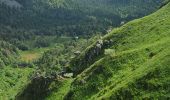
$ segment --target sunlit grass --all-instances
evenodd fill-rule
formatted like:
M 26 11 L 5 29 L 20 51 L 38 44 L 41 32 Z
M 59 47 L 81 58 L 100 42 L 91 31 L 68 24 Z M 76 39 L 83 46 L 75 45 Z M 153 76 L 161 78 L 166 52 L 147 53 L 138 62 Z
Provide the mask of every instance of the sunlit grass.
M 0 69 L 0 100 L 9 100 L 14 99 L 18 92 L 19 93 L 21 91 L 24 86 L 28 83 L 29 79 L 28 79 L 31 74 L 32 73 L 34 69 L 29 68 L 25 68 L 21 69 L 22 68 L 16 68 L 6 67 L 2 69 Z
M 44 52 L 49 50 L 51 48 L 48 47 L 44 48 L 46 47 L 42 48 L 36 48 L 32 50 L 24 51 L 20 51 L 20 58 L 22 61 L 31 62 L 35 60 L 36 60 L 42 56 Z
M 107 55 L 99 56 L 98 59 L 90 60 L 93 62 L 81 63 L 87 56 L 88 51 L 92 49 L 96 44 L 91 45 L 80 57 L 76 59 L 74 66 L 73 66 L 75 70 L 79 68 L 86 68 L 81 74 L 76 77 L 71 86 L 70 94 L 72 99 L 79 100 L 79 99 L 84 100 L 103 100 L 132 99 L 152 99 L 150 98 L 157 99 L 166 99 L 168 98 L 170 81 L 169 71 L 170 49 L 170 3 L 164 7 L 157 12 L 143 18 L 132 21 L 128 23 L 121 27 L 114 30 L 103 38 L 103 40 L 110 40 L 115 41 L 110 47 L 106 49 L 115 50 L 115 52 L 111 52 Z

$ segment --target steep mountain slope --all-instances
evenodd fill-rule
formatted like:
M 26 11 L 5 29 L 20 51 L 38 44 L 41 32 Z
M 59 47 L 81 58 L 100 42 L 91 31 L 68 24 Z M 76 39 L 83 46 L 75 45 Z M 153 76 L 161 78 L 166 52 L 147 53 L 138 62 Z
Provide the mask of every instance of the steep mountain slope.
M 145 17 L 140 19 L 135 20 L 119 28 L 115 29 L 109 34 L 105 36 L 100 40 L 85 50 L 85 52 L 75 60 L 71 62 L 73 72 L 74 72 L 76 77 L 71 86 L 71 90 L 67 95 L 65 99 L 79 100 L 79 99 L 83 100 L 92 99 L 90 100 L 117 99 L 168 99 L 170 91 L 169 84 L 170 86 L 170 62 L 169 64 L 170 58 L 170 12 L 170 3 L 169 3 L 154 14 Z
M 169 4 L 158 11 L 158 12 L 144 18 L 133 21 L 119 28 L 115 29 L 109 34 L 99 40 L 88 48 L 78 57 L 75 59 L 73 57 L 79 55 L 82 50 L 94 40 L 82 39 L 78 37 L 70 37 L 65 40 L 57 36 L 49 36 L 52 35 L 78 35 L 96 33 L 100 32 L 105 33 L 110 26 L 114 27 L 124 23 L 129 20 L 143 16 L 152 12 L 162 5 L 162 0 L 98 0 L 7 0 L 4 4 L 4 0 L 0 0 L 2 3 L 0 5 L 0 40 L 4 40 L 0 44 L 0 93 L 0 99 L 5 100 L 3 99 L 32 100 L 41 100 L 45 98 L 50 100 L 57 99 L 75 99 L 90 99 L 94 100 L 98 99 L 145 98 L 168 98 L 169 88 L 169 42 L 170 21 Z M 41 58 L 37 61 L 33 61 L 34 65 L 28 61 L 28 63 L 19 59 L 19 55 L 17 47 L 22 50 L 27 50 L 31 47 L 37 49 L 37 52 L 40 52 L 41 47 L 47 47 L 47 51 Z M 67 79 L 68 77 L 63 78 L 65 74 L 71 73 L 74 73 L 75 79 Z M 53 41 L 56 43 L 52 49 L 48 43 Z M 70 68 L 65 68 L 71 59 L 74 59 L 70 64 L 71 64 Z M 34 74 L 32 73 L 36 68 L 37 70 Z M 21 6 L 20 7 L 16 6 L 16 3 Z M 74 52 L 79 49 L 80 51 Z M 30 78 L 30 73 L 32 77 Z

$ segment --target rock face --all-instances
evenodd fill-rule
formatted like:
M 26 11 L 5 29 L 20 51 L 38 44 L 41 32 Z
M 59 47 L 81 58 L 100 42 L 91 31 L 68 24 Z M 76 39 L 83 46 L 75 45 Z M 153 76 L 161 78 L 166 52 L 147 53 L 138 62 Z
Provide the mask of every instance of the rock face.
M 75 76 L 80 73 L 86 68 L 86 64 L 88 64 L 94 61 L 96 57 L 104 53 L 104 49 L 108 47 L 110 47 L 108 46 L 114 42 L 111 40 L 104 40 L 100 39 L 102 40 L 98 40 L 94 46 L 88 50 L 87 51 L 84 56 L 82 60 L 82 58 L 74 62 L 71 62 L 72 65 L 70 66 L 76 66 L 72 68 L 72 70 L 74 74 L 74 76 Z
M 96 61 L 103 57 L 105 53 L 105 49 L 108 49 L 109 47 L 113 47 L 117 42 L 118 41 L 123 38 L 127 36 L 127 34 L 112 34 L 114 35 L 110 37 L 115 37 L 113 38 L 106 37 L 104 38 L 99 40 L 95 43 L 86 49 L 84 53 L 82 53 L 77 57 L 70 62 L 70 68 L 71 72 L 75 73 L 74 74 L 74 77 L 81 73 L 83 71 L 88 67 L 94 63 Z
M 14 0 L 0 0 L 0 5 L 2 3 L 7 5 L 8 6 L 12 8 L 21 8 L 23 6 L 21 4 Z
M 73 73 L 65 73 L 63 76 L 63 77 L 68 78 L 72 78 L 73 77 Z
M 30 83 L 26 86 L 24 90 L 16 96 L 16 100 L 43 100 L 43 99 L 47 94 L 50 90 L 49 89 L 49 85 L 50 85 L 53 80 L 54 82 L 55 77 L 49 77 L 37 76 L 33 78 Z
M 79 51 L 75 51 L 74 54 L 76 56 L 78 56 L 82 53 Z

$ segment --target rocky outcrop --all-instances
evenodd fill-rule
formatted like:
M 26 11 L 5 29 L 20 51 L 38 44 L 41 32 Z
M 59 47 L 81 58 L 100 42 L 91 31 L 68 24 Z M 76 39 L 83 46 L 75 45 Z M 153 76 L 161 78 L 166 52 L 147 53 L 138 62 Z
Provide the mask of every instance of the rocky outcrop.
M 37 74 L 36 76 L 32 78 L 30 83 L 23 89 L 23 91 L 16 96 L 16 100 L 43 100 L 45 96 L 49 93 L 50 89 L 49 91 L 49 85 L 54 81 L 56 77 L 53 76 L 45 77 Z
M 111 39 L 107 40 L 101 40 L 103 39 L 99 40 L 98 40 L 95 45 L 87 50 L 83 56 L 83 58 L 81 58 L 82 56 L 81 54 L 77 59 L 72 61 L 71 63 L 73 74 L 74 72 L 74 76 L 75 76 L 83 71 L 86 67 L 87 66 L 93 62 L 94 62 L 97 57 L 102 55 L 103 53 L 104 55 L 104 49 L 110 46 L 113 42 Z
M 105 49 L 107 49 L 114 46 L 116 47 L 117 42 L 119 41 L 128 35 L 129 34 L 123 33 L 116 33 L 111 36 L 105 37 L 104 38 L 99 40 L 94 44 L 90 46 L 90 47 L 85 50 L 86 51 L 82 53 L 77 57 L 70 62 L 70 68 L 71 72 L 75 73 L 74 74 L 74 77 L 81 73 L 83 71 L 88 67 L 94 63 L 96 61 L 103 57 L 105 53 Z

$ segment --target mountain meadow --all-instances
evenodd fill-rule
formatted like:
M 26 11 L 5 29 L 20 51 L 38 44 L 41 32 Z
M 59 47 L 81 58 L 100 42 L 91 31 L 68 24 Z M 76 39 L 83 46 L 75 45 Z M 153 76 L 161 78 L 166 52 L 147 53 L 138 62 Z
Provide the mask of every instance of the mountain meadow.
M 0 0 L 0 100 L 169 100 L 170 98 L 170 15 L 170 0 Z

